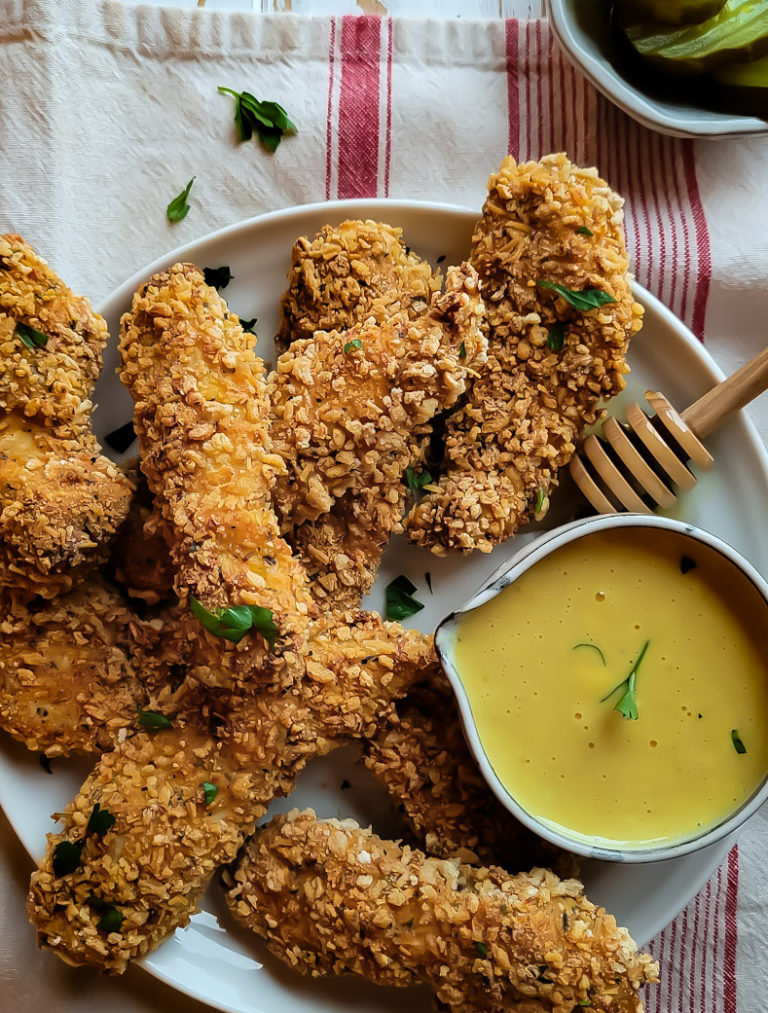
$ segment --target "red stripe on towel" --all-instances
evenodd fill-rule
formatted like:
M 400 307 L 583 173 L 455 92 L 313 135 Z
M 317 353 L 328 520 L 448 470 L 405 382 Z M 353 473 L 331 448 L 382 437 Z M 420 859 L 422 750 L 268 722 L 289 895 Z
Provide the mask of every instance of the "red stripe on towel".
M 508 140 L 507 150 L 515 159 L 519 158 L 520 97 L 519 88 L 518 22 L 514 19 L 508 19 L 505 24 L 507 90 Z
M 393 37 L 394 31 L 394 23 L 390 20 L 386 21 L 388 33 L 387 44 L 386 96 L 385 156 L 384 177 L 384 196 L 389 197 L 389 188 L 391 153 L 392 92 Z
M 341 78 L 338 133 L 339 142 L 337 195 L 340 199 L 371 197 L 377 196 L 379 136 L 379 68 L 381 33 L 381 21 L 380 17 L 347 15 L 342 18 L 341 51 Z
M 693 311 L 692 330 L 703 341 L 707 302 L 712 272 L 710 239 L 696 175 L 693 141 L 685 140 L 682 145 L 686 184 L 695 228 L 698 259 L 697 282 Z
M 728 857 L 728 874 L 726 892 L 726 907 L 725 950 L 723 971 L 724 985 L 724 1013 L 737 1013 L 736 976 L 737 942 L 738 937 L 737 922 L 737 910 L 739 875 L 739 857 L 738 846 L 734 846 L 731 850 Z

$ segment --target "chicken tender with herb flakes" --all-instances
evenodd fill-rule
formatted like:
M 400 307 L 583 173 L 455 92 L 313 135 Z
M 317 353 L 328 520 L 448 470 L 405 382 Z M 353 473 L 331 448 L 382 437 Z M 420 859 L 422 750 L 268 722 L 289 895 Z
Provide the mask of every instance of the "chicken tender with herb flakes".
M 244 332 L 235 315 L 194 265 L 180 263 L 152 278 L 134 297 L 131 312 L 122 317 L 121 377 L 134 399 L 142 469 L 161 515 L 175 573 L 175 586 L 183 608 L 190 609 L 194 598 L 210 616 L 209 628 L 223 610 L 255 606 L 265 618 L 267 637 L 274 638 L 274 652 L 266 639 L 249 636 L 232 643 L 206 632 L 200 619 L 189 614 L 189 631 L 199 644 L 199 664 L 208 663 L 215 682 L 291 677 L 291 666 L 306 637 L 312 606 L 305 573 L 280 534 L 271 499 L 275 477 L 284 472 L 283 461 L 271 448 L 263 363 L 253 350 L 253 336 Z
M 118 468 L 104 456 L 90 428 L 91 396 L 101 365 L 101 355 L 108 336 L 104 320 L 94 313 L 88 300 L 73 294 L 26 242 L 15 234 L 0 236 L 0 584 L 49 598 L 70 589 L 106 557 L 109 542 L 127 514 L 133 488 Z
M 430 432 L 435 413 L 456 403 L 485 357 L 485 340 L 478 329 L 484 308 L 474 270 L 466 265 L 449 271 L 444 294 L 434 296 L 429 311 L 409 324 L 397 319 L 380 324 L 365 322 L 343 332 L 318 332 L 310 339 L 295 341 L 281 357 L 267 384 L 273 415 L 271 434 L 275 451 L 285 460 L 287 473 L 277 478 L 273 498 L 286 535 L 299 549 L 310 574 L 335 608 L 357 603 L 373 582 L 379 558 L 391 534 L 398 529 L 406 501 L 405 471 L 414 461 L 414 451 Z M 366 534 L 360 541 L 347 526 L 350 519 L 355 530 Z
M 436 666 L 431 640 L 365 613 L 340 617 L 351 626 L 337 627 L 336 621 L 316 624 L 302 679 L 291 687 L 259 692 L 211 690 L 205 673 L 191 672 L 180 691 L 172 721 L 154 714 L 155 731 L 133 735 L 103 757 L 62 817 L 62 832 L 49 835 L 47 852 L 31 882 L 27 909 L 41 941 L 70 964 L 88 963 L 115 974 L 124 971 L 129 960 L 153 949 L 193 915 L 214 871 L 221 864 L 232 861 L 272 800 L 288 793 L 307 762 L 376 729 L 398 697 L 430 666 Z M 103 834 L 88 828 L 97 805 L 110 824 Z
M 561 880 L 543 868 L 513 877 L 498 868 L 477 868 L 431 857 L 357 827 L 353 821 L 318 820 L 311 810 L 276 817 L 249 842 L 233 871 L 233 885 L 226 896 L 235 919 L 264 938 L 271 952 L 301 973 L 315 976 L 352 972 L 379 984 L 408 986 L 418 981 L 429 983 L 444 1007 L 457 1012 L 514 1010 L 517 1003 L 533 1002 L 544 1013 L 570 1013 L 584 1004 L 601 1013 L 637 1013 L 642 1010 L 639 987 L 658 978 L 658 968 L 649 955 L 641 954 L 625 929 L 618 928 L 614 918 L 587 901 L 577 880 Z
M 450 551 L 488 551 L 514 534 L 521 524 L 544 514 L 560 468 L 568 463 L 586 427 L 601 415 L 599 404 L 623 390 L 628 340 L 641 326 L 642 308 L 633 300 L 623 228 L 623 202 L 593 170 L 577 168 L 560 153 L 518 166 L 510 156 L 489 180 L 489 194 L 474 233 L 470 261 L 479 275 L 485 302 L 489 349 L 488 359 L 464 402 L 447 418 L 443 460 L 437 485 L 414 507 L 405 524 L 411 540 L 440 554 Z
M 52 757 L 76 754 L 93 754 L 113 747 L 127 732 L 138 730 L 139 709 L 150 707 L 167 686 L 172 667 L 183 663 L 185 647 L 175 636 L 173 614 L 165 612 L 141 619 L 103 579 L 95 576 L 73 591 L 50 601 L 39 599 L 30 601 L 8 592 L 1 594 L 2 612 L 0 626 L 0 726 L 32 750 Z
M 440 287 L 439 274 L 433 274 L 431 267 L 403 245 L 401 229 L 369 220 L 365 221 L 346 221 L 337 226 L 326 225 L 311 239 L 300 237 L 293 246 L 288 277 L 288 288 L 281 300 L 282 319 L 276 341 L 278 353 L 285 351 L 292 341 L 312 337 L 315 331 L 344 330 L 370 319 L 380 324 L 396 319 L 413 320 L 424 312 L 432 296 Z

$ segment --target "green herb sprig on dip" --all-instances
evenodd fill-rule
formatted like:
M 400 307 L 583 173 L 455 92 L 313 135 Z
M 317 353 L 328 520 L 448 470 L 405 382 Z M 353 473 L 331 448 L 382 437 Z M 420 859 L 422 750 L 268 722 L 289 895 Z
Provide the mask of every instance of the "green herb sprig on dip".
M 639 714 L 635 694 L 638 671 L 651 640 L 646 640 L 628 676 L 613 688 L 600 702 L 605 702 L 618 691 L 623 689 L 624 691 L 614 709 L 630 720 L 638 720 Z
M 235 100 L 235 114 L 234 118 L 239 142 L 249 141 L 255 132 L 263 147 L 272 154 L 278 147 L 284 135 L 297 133 L 297 129 L 288 116 L 284 108 L 274 101 L 260 101 L 247 91 L 239 92 L 224 86 L 219 86 L 218 93 L 232 95 Z
M 191 600 L 191 611 L 206 629 L 214 635 L 238 644 L 251 629 L 259 632 L 267 642 L 271 650 L 274 648 L 277 636 L 277 629 L 274 623 L 272 610 L 254 605 L 243 605 L 220 609 L 215 612 L 209 611 L 194 596 Z

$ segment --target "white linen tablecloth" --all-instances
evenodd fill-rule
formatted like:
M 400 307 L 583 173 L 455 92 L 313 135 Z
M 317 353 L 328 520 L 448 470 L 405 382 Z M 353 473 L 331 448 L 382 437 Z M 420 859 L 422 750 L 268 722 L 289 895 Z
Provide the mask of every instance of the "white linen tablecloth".
M 594 164 L 628 200 L 627 238 L 637 277 L 688 323 L 727 372 L 761 349 L 768 333 L 768 138 L 718 142 L 674 140 L 638 127 L 596 93 L 558 54 L 544 21 L 401 20 L 246 15 L 121 5 L 103 0 L 0 0 L 0 231 L 20 231 L 73 287 L 99 302 L 121 281 L 169 249 L 239 220 L 289 205 L 342 197 L 385 196 L 446 201 L 480 208 L 487 175 L 508 151 L 523 159 L 563 148 L 578 163 Z M 765 913 L 768 895 L 764 865 L 768 842 L 768 814 L 753 819 L 727 862 L 694 902 L 652 945 L 664 968 L 661 988 L 649 991 L 649 1013 L 756 1013 L 766 1007 Z M 0 815 L 0 1010 L 46 1009 L 49 1013 L 164 1013 L 204 1009 L 134 970 L 119 982 L 70 969 L 37 948 L 23 908 L 31 863 Z M 271 156 L 234 138 L 231 100 L 216 93 L 221 84 L 275 98 L 285 105 L 300 131 Z M 175 226 L 166 222 L 165 204 L 195 175 L 190 214 Z M 748 411 L 768 440 L 768 397 Z

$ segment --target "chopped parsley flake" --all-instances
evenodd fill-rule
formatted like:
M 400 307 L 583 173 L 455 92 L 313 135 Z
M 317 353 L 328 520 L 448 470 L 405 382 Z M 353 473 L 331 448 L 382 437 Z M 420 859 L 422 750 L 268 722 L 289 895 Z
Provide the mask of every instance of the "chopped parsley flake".
M 206 284 L 217 289 L 219 291 L 227 287 L 234 277 L 228 264 L 217 268 L 213 268 L 207 267 L 203 269 L 204 280 Z
M 156 712 L 139 709 L 139 723 L 144 729 L 152 731 L 171 728 L 173 723 L 164 715 Z
M 579 291 L 570 289 L 562 285 L 544 280 L 538 280 L 536 284 L 540 287 L 549 289 L 554 291 L 573 307 L 581 311 L 585 311 L 597 308 L 605 304 L 616 302 L 615 298 L 608 293 L 598 288 L 589 288 Z
M 273 612 L 260 606 L 252 605 L 234 606 L 211 612 L 193 597 L 191 601 L 191 611 L 206 629 L 214 635 L 238 644 L 251 629 L 260 633 L 267 642 L 270 648 L 274 648 L 277 636 L 277 630 L 273 620 Z
M 116 821 L 115 816 L 106 809 L 102 809 L 99 803 L 96 803 L 93 809 L 87 825 L 86 831 L 102 837 L 112 827 Z
M 396 578 L 386 587 L 385 596 L 386 604 L 385 615 L 387 620 L 393 620 L 402 621 L 424 609 L 424 604 L 412 597 L 412 592 L 416 590 L 416 586 L 403 574 Z
M 72 873 L 79 866 L 81 859 L 81 855 L 84 842 L 73 842 L 65 840 L 55 846 L 52 857 L 52 864 L 54 875 L 60 877 Z
M 190 191 L 196 177 L 193 176 L 190 180 L 185 188 L 167 205 L 167 216 L 170 222 L 176 222 L 185 218 L 189 211 L 190 207 L 187 199 L 189 195 Z
M 405 473 L 406 481 L 408 487 L 411 492 L 416 493 L 432 482 L 432 475 L 427 471 L 418 473 L 410 466 L 408 466 Z
M 345 343 L 343 347 L 344 354 L 349 354 L 350 351 L 362 349 L 362 339 L 354 339 Z
M 239 142 L 249 141 L 255 132 L 263 147 L 272 154 L 278 147 L 284 135 L 297 133 L 297 128 L 290 120 L 284 108 L 274 101 L 261 101 L 247 91 L 239 92 L 220 85 L 217 92 L 231 95 L 235 100 L 235 111 L 234 120 Z
M 731 734 L 732 742 L 736 752 L 739 754 L 745 754 L 747 750 L 736 729 L 732 729 Z
M 29 325 L 22 322 L 17 322 L 14 329 L 14 335 L 19 338 L 25 346 L 31 349 L 35 349 L 45 346 L 48 340 L 48 335 L 41 331 L 34 328 Z
M 218 795 L 218 787 L 213 783 L 205 780 L 202 784 L 203 791 L 206 804 L 210 805 Z

